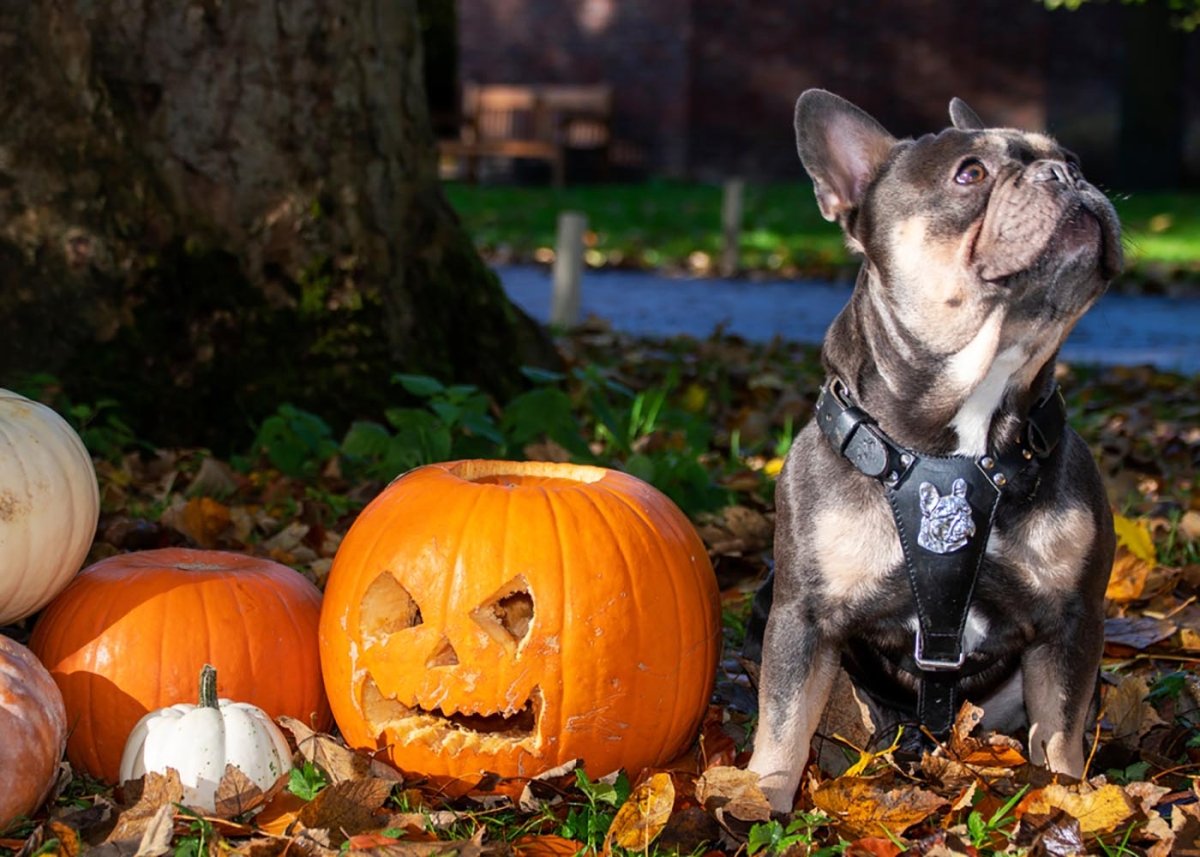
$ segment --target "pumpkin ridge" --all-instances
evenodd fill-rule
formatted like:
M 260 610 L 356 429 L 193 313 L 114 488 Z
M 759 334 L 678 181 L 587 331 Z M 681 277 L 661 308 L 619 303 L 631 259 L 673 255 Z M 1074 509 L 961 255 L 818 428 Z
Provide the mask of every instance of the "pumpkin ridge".
M 634 498 L 630 494 L 612 491 L 611 495 L 632 510 L 649 533 L 665 531 L 687 550 L 698 548 L 707 558 L 707 552 L 688 519 L 676 508 L 678 516 L 660 515 L 658 521 L 652 521 L 644 508 L 634 502 Z M 693 610 L 697 607 L 703 609 L 703 604 L 683 604 L 680 583 L 674 575 L 666 575 L 669 581 L 672 597 L 671 603 L 676 605 L 676 630 L 681 644 L 686 625 L 677 619 L 680 610 Z M 693 582 L 699 587 L 687 587 L 688 592 L 699 593 L 715 585 L 715 580 L 710 583 L 699 579 L 696 557 L 690 556 L 688 566 L 692 573 Z M 681 707 L 687 710 L 694 710 L 694 706 L 678 692 L 671 696 L 671 716 L 673 721 L 677 720 Z M 649 539 L 658 554 L 663 568 L 668 567 L 665 540 L 661 539 Z M 691 651 L 680 650 L 676 660 L 677 666 L 675 676 L 685 665 L 684 660 Z M 659 757 L 663 757 L 667 752 L 665 733 L 660 733 L 661 741 L 658 750 Z M 715 675 L 708 677 L 705 706 L 710 698 Z M 670 748 L 670 755 L 677 755 L 688 743 L 684 743 L 681 747 Z M 693 726 L 692 733 L 698 728 L 703 715 L 702 710 Z M 709 637 L 701 641 L 707 654 Z M 718 620 L 715 633 L 720 634 Z M 695 738 L 693 733 L 687 740 L 689 742 Z M 691 531 L 683 531 L 684 526 Z M 663 676 L 664 680 L 671 677 Z
M 643 529 L 641 535 L 647 546 L 657 557 L 659 568 L 648 572 L 666 578 L 671 588 L 671 604 L 676 605 L 674 610 L 679 611 L 679 595 L 674 575 L 660 573 L 670 566 L 662 540 L 646 536 L 650 535 L 657 531 L 648 519 L 643 509 L 634 503 L 632 498 L 626 493 L 621 491 L 612 491 L 604 495 L 607 499 L 630 510 L 641 524 Z M 660 730 L 657 734 L 657 741 L 654 754 L 656 758 L 664 758 L 665 744 L 669 736 Z M 670 717 L 671 722 L 677 722 L 681 693 L 670 693 L 671 702 Z M 630 590 L 636 593 L 640 589 L 632 578 L 639 570 L 630 567 L 630 562 L 624 564 Z M 657 627 L 654 639 L 649 640 L 651 644 L 661 645 L 662 627 Z M 643 651 L 641 635 L 644 629 L 639 622 L 638 629 L 638 641 L 636 651 Z M 676 615 L 673 630 L 680 631 L 678 619 Z M 661 622 L 662 614 L 657 609 L 654 612 Z M 662 680 L 667 680 L 670 676 L 661 676 Z M 609 519 L 611 515 L 605 514 L 605 520 Z M 640 605 L 637 615 L 642 615 Z M 641 669 L 639 664 L 639 679 Z

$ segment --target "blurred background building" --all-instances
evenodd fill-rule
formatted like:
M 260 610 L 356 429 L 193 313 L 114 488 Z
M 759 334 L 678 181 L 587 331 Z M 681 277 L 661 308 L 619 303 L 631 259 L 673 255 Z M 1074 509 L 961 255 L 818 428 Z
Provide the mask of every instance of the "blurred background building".
M 738 175 L 753 179 L 795 179 L 801 176 L 791 132 L 792 105 L 801 90 L 815 85 L 837 92 L 868 110 L 897 135 L 916 135 L 945 126 L 949 97 L 962 96 L 990 123 L 1048 130 L 1081 155 L 1090 178 L 1120 189 L 1200 186 L 1200 35 L 1172 28 L 1167 0 L 1134 5 L 1090 1 L 1077 10 L 1049 10 L 1038 0 L 897 0 L 887 3 L 845 0 L 425 0 L 429 94 L 440 134 L 455 134 L 463 83 L 605 83 L 613 87 L 608 176 L 624 179 L 652 175 L 709 179 Z

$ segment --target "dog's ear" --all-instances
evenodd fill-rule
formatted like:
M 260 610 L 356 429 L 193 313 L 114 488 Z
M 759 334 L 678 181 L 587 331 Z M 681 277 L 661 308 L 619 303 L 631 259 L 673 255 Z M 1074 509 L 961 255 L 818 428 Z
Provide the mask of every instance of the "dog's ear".
M 949 114 L 953 127 L 963 131 L 982 130 L 987 127 L 971 107 L 965 101 L 955 96 L 949 103 Z
M 804 92 L 797 101 L 795 111 L 795 125 L 798 152 L 802 163 L 814 182 L 814 188 L 821 213 L 828 221 L 839 221 L 847 213 L 860 205 L 867 188 L 887 158 L 896 141 L 876 120 L 851 103 L 824 90 L 811 89 Z
M 965 498 L 967 493 L 967 484 L 964 479 L 959 478 L 955 480 L 952 486 L 952 492 L 954 496 L 961 498 Z
M 919 485 L 919 502 L 921 507 L 924 512 L 928 513 L 935 509 L 940 498 L 940 495 L 936 487 L 932 483 L 924 482 Z

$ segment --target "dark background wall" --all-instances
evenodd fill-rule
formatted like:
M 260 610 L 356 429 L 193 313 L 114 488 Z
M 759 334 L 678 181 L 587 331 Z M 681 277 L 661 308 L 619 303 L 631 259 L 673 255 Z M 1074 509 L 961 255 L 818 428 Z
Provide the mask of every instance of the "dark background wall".
M 899 135 L 919 134 L 946 125 L 946 105 L 953 94 L 964 97 L 988 122 L 1049 130 L 1082 155 L 1090 176 L 1126 187 L 1200 184 L 1200 34 L 1185 35 L 1169 28 L 1163 1 L 1135 7 L 1117 3 L 1089 3 L 1077 11 L 1048 11 L 1037 0 L 807 0 L 460 0 L 458 7 L 458 78 L 492 83 L 609 82 L 615 86 L 615 160 L 628 170 L 707 179 L 737 174 L 753 178 L 800 177 L 790 130 L 794 98 L 807 86 L 822 86 L 856 101 Z

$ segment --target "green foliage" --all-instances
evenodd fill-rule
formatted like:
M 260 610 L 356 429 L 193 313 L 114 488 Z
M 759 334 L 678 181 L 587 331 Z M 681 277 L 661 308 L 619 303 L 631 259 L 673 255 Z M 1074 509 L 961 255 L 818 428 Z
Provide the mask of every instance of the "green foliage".
M 264 457 L 283 474 L 295 478 L 311 478 L 337 456 L 347 477 L 388 480 L 415 467 L 434 462 L 470 458 L 524 458 L 527 445 L 547 439 L 566 451 L 573 462 L 617 467 L 655 485 L 690 514 L 727 505 L 733 495 L 715 483 L 707 454 L 714 437 L 707 419 L 672 403 L 672 391 L 678 387 L 679 369 L 672 370 L 660 386 L 636 392 L 592 365 L 567 375 L 536 370 L 525 370 L 534 387 L 512 398 L 502 409 L 473 385 L 448 385 L 426 375 L 397 374 L 393 379 L 417 405 L 386 409 L 384 422 L 355 420 L 338 443 L 329 425 L 319 417 L 287 403 L 259 426 L 250 457 Z
M 803 853 L 817 857 L 840 854 L 845 850 L 847 843 L 841 841 L 837 844 L 820 848 L 814 848 L 814 835 L 820 828 L 828 826 L 831 822 L 830 818 L 820 811 L 797 814 L 785 827 L 779 820 L 756 823 L 750 829 L 747 842 L 747 854 L 752 855 L 763 853 L 770 856 L 783 854 L 797 846 L 805 846 Z
M 1003 828 L 1011 827 L 1016 819 L 1011 812 L 1030 787 L 1027 784 L 1019 790 L 992 814 L 989 818 L 985 819 L 977 810 L 973 809 L 967 817 L 967 826 L 968 836 L 972 844 L 977 848 L 982 848 L 988 845 L 994 836 L 1008 837 Z
M 587 265 L 655 269 L 690 269 L 709 274 L 722 249 L 720 186 L 657 180 L 639 185 L 591 185 L 564 189 L 449 183 L 444 190 L 479 248 L 485 255 L 501 247 L 511 259 L 532 260 L 554 246 L 557 213 L 565 208 L 587 212 L 591 231 L 586 257 Z M 824 221 L 812 199 L 811 185 L 798 182 L 746 187 L 740 258 L 742 269 L 783 275 L 836 276 L 857 265 L 835 225 Z M 1167 266 L 1195 279 L 1200 251 L 1200 201 L 1195 193 L 1140 193 L 1112 199 L 1123 224 L 1129 273 L 1136 279 L 1144 265 Z M 1185 0 L 1195 10 L 1200 0 Z
M 49 373 L 38 373 L 25 378 L 13 386 L 14 392 L 47 405 L 60 414 L 77 433 L 87 449 L 93 456 L 114 462 L 128 452 L 139 449 L 148 450 L 153 448 L 140 440 L 124 419 L 118 402 L 111 398 L 102 398 L 94 402 L 73 401 L 67 396 L 59 379 Z
M 576 769 L 576 783 L 585 798 L 585 803 L 572 805 L 559 830 L 559 835 L 583 843 L 589 851 L 598 851 L 617 811 L 631 793 L 631 785 L 623 770 L 611 784 L 602 780 L 592 781 L 582 769 Z
M 323 789 L 329 784 L 323 771 L 317 767 L 310 761 L 306 760 L 302 766 L 292 768 L 289 775 L 287 790 L 292 794 L 306 801 L 310 801 Z
M 180 804 L 176 804 L 176 808 L 180 816 L 190 818 L 187 834 L 175 836 L 174 857 L 206 857 L 210 851 L 210 847 L 215 841 L 215 832 L 213 826 L 209 821 L 195 811 Z
M 280 405 L 276 413 L 264 420 L 257 433 L 253 443 L 255 451 L 265 455 L 270 462 L 284 474 L 297 478 L 315 475 L 319 470 L 320 466 L 337 452 L 338 446 L 332 435 L 332 430 L 326 422 L 316 415 L 288 404 Z

